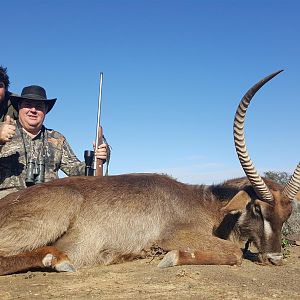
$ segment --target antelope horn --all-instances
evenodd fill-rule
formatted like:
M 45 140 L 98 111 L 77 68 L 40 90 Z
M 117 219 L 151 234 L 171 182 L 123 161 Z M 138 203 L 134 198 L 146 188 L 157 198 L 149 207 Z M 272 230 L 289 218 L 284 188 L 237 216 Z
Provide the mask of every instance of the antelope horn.
M 291 178 L 284 188 L 283 193 L 290 199 L 294 199 L 294 198 L 298 191 L 300 186 L 300 162 L 299 162 Z
M 249 105 L 253 97 L 260 88 L 283 70 L 280 70 L 266 77 L 260 81 L 250 88 L 241 100 L 237 109 L 235 116 L 233 129 L 234 131 L 234 139 L 236 151 L 240 162 L 245 173 L 257 194 L 260 198 L 266 201 L 271 202 L 273 201 L 273 197 L 270 191 L 260 176 L 255 169 L 247 150 L 245 142 L 244 129 L 244 125 L 246 112 Z

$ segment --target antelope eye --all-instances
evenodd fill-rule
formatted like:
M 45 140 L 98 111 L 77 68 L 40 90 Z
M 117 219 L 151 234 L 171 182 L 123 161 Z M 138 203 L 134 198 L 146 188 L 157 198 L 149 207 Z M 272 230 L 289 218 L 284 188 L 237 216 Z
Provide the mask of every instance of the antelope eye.
M 253 210 L 255 214 L 261 214 L 261 210 L 259 205 L 254 205 Z

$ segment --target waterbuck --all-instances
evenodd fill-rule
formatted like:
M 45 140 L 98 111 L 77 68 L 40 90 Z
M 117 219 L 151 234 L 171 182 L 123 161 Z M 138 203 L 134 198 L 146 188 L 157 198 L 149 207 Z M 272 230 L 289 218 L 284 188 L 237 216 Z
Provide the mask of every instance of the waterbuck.
M 38 185 L 6 196 L 0 202 L 0 274 L 8 274 L 32 268 L 49 267 L 59 271 L 73 271 L 79 267 L 98 264 L 111 264 L 149 255 L 157 249 L 166 254 L 159 264 L 160 268 L 186 264 L 241 264 L 243 255 L 240 245 L 241 241 L 253 243 L 258 250 L 261 263 L 280 264 L 282 259 L 281 250 L 281 227 L 288 218 L 292 210 L 291 201 L 297 193 L 300 183 L 300 163 L 297 167 L 289 183 L 283 188 L 271 181 L 262 179 L 255 170 L 246 149 L 244 135 L 244 123 L 246 111 L 254 94 L 267 82 L 280 72 L 276 72 L 254 85 L 241 100 L 236 113 L 234 123 L 234 137 L 237 153 L 248 180 L 242 179 L 234 179 L 219 185 L 190 185 L 181 183 L 167 176 L 155 174 L 132 174 L 104 177 L 69 177 Z

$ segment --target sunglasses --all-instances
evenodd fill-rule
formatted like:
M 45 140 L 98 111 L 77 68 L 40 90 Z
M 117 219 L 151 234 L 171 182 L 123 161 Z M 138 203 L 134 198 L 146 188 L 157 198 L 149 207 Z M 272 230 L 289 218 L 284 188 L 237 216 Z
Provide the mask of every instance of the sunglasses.
M 0 88 L 5 88 L 5 84 L 2 82 L 0 82 Z

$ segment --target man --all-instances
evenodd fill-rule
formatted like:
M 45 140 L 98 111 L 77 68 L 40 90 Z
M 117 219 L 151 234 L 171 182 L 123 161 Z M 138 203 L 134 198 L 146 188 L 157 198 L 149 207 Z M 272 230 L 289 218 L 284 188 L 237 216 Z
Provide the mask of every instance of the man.
M 49 181 L 58 178 L 58 170 L 62 170 L 67 176 L 84 175 L 85 171 L 85 163 L 78 160 L 68 143 L 63 135 L 58 132 L 51 129 L 47 129 L 43 124 L 46 114 L 51 110 L 57 99 L 47 99 L 46 92 L 44 88 L 35 85 L 23 88 L 21 96 L 11 95 L 11 102 L 14 108 L 18 111 L 19 115 L 16 125 L 11 118 L 7 117 L 3 125 L 14 127 L 14 131 L 6 130 L 5 142 L 0 143 L 0 199 L 12 192 L 19 190 L 36 183 Z M 106 144 L 101 144 L 98 148 L 95 154 L 96 158 L 106 160 L 107 154 L 107 148 Z
M 11 93 L 8 90 L 8 89 L 10 82 L 9 77 L 7 73 L 7 69 L 2 66 L 0 66 L 0 143 L 3 142 L 7 142 L 8 140 L 6 139 L 7 135 L 13 133 L 10 131 L 13 131 L 13 127 L 4 125 L 3 122 L 5 120 L 5 116 L 7 115 L 14 119 L 18 119 L 18 114 L 17 112 L 12 105 L 10 101 L 10 97 Z M 8 123 L 10 123 L 9 120 Z

